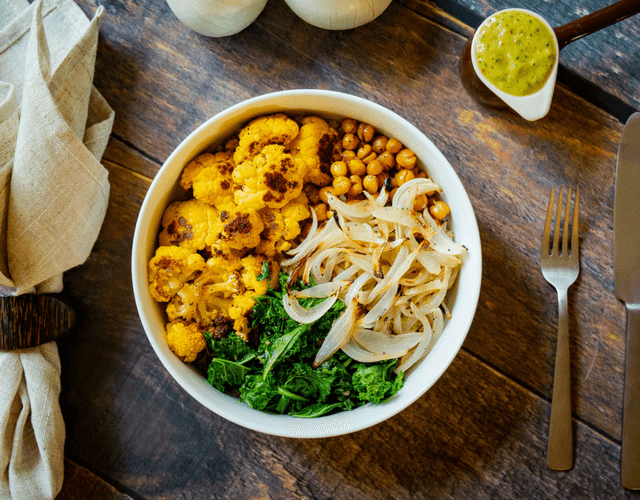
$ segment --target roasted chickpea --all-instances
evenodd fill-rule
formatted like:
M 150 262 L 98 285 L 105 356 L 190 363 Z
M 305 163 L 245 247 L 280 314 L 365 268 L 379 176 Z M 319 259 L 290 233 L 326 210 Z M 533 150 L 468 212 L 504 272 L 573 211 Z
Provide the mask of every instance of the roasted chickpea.
M 383 172 L 384 168 L 382 162 L 381 162 L 377 159 L 367 165 L 367 173 L 373 175 L 377 175 Z
M 357 154 L 357 158 L 362 159 L 368 156 L 373 152 L 372 150 L 372 146 L 369 144 L 364 144 L 358 149 Z
M 391 202 L 392 201 L 398 189 L 398 187 L 394 187 L 390 192 L 389 198 Z
M 322 188 L 321 188 L 319 192 L 319 197 L 322 202 L 327 203 L 328 203 L 328 201 L 327 194 L 330 193 L 335 196 L 336 195 L 333 186 L 326 186 Z
M 370 164 L 372 161 L 376 160 L 377 156 L 376 153 L 372 152 L 369 156 L 366 157 L 362 160 L 365 164 L 366 165 Z
M 425 209 L 428 203 L 428 198 L 425 194 L 420 194 L 415 197 L 413 206 L 413 210 L 417 211 L 421 211 Z
M 337 161 L 333 163 L 332 162 L 330 169 L 332 176 L 338 178 L 336 177 L 346 176 L 348 172 L 347 164 L 343 161 Z
M 437 199 L 429 209 L 430 214 L 436 219 L 441 220 L 445 218 L 450 212 L 450 209 L 446 203 Z
M 395 159 L 394 155 L 387 151 L 386 151 L 382 153 L 376 158 L 383 164 L 383 168 L 386 170 L 393 168 L 395 165 Z
M 377 193 L 379 186 L 377 177 L 373 175 L 366 175 L 363 180 L 363 186 L 369 193 L 373 194 Z
M 349 118 L 347 118 L 342 121 L 341 125 L 341 129 L 347 134 L 351 134 L 355 133 L 358 127 L 358 124 L 356 120 Z
M 313 206 L 313 208 L 316 214 L 318 221 L 321 222 L 327 220 L 328 217 L 327 212 L 328 211 L 327 207 L 328 206 L 323 203 Z
M 412 169 L 415 167 L 417 159 L 415 152 L 409 149 L 404 149 L 396 154 L 396 164 L 406 169 Z
M 403 148 L 403 146 L 401 142 L 394 138 L 392 138 L 387 141 L 386 148 L 386 150 L 390 153 L 394 155 L 401 151 Z
M 374 138 L 375 134 L 375 128 L 371 125 L 363 123 L 359 123 L 357 134 L 360 140 L 364 142 L 370 142 Z
M 351 182 L 351 186 L 347 194 L 350 197 L 359 196 L 363 191 L 363 185 L 361 177 L 357 175 L 352 175 L 348 178 Z
M 351 186 L 351 181 L 345 176 L 341 176 L 335 178 L 332 183 L 335 195 L 339 196 L 347 194 Z
M 344 149 L 349 150 L 354 150 L 358 147 L 359 141 L 359 139 L 353 134 L 347 133 L 349 134 L 345 134 L 342 140 L 342 145 Z
M 416 178 L 427 178 L 427 173 L 422 170 L 418 170 L 418 172 L 416 176 Z
M 386 136 L 380 135 L 375 138 L 372 143 L 372 147 L 374 152 L 378 154 L 380 154 L 386 151 L 386 147 L 388 139 Z
M 346 162 L 347 163 L 352 160 L 356 158 L 356 152 L 351 150 L 344 150 L 342 154 L 342 160 Z
M 365 174 L 366 172 L 366 166 L 362 160 L 358 159 L 353 159 L 348 163 L 349 171 L 352 175 L 357 175 L 361 176 Z
M 404 169 L 398 171 L 395 176 L 396 181 L 397 181 L 399 186 L 400 186 L 409 181 L 414 179 L 415 175 L 413 171 Z

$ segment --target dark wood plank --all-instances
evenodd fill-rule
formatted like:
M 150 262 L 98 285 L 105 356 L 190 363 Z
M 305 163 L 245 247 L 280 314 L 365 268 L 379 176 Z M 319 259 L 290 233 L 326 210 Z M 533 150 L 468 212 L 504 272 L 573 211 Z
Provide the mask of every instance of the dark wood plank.
M 570 473 L 554 473 L 545 468 L 545 456 L 549 401 L 529 393 L 524 387 L 478 360 L 469 350 L 487 354 L 495 366 L 503 355 L 508 369 L 513 362 L 523 369 L 512 376 L 529 384 L 549 383 L 549 374 L 539 372 L 541 359 L 552 360 L 551 352 L 542 353 L 553 332 L 515 330 L 518 318 L 538 325 L 539 318 L 524 315 L 532 307 L 552 311 L 542 300 L 552 292 L 544 290 L 527 295 L 544 284 L 540 282 L 523 291 L 518 286 L 531 280 L 524 264 L 509 263 L 503 272 L 495 254 L 528 261 L 526 243 L 521 243 L 526 255 L 518 256 L 519 248 L 492 236 L 500 217 L 479 212 L 485 238 L 499 249 L 487 244 L 487 272 L 497 278 L 487 279 L 479 313 L 466 346 L 440 381 L 425 396 L 401 414 L 376 427 L 338 439 L 298 440 L 272 437 L 245 430 L 208 411 L 177 386 L 155 357 L 139 324 L 130 288 L 129 251 L 136 214 L 150 180 L 108 161 L 113 197 L 103 229 L 88 263 L 65 274 L 66 291 L 84 304 L 84 318 L 75 334 L 60 342 L 63 365 L 63 411 L 68 430 L 67 451 L 90 465 L 92 469 L 147 498 L 179 497 L 232 499 L 266 496 L 275 499 L 318 498 L 572 498 L 627 498 L 618 481 L 619 444 L 581 423 L 576 424 L 577 465 Z M 501 303 L 495 295 L 516 295 L 503 305 L 516 311 L 511 323 L 490 311 Z M 497 203 L 517 195 L 503 190 L 495 193 Z M 528 344 L 538 353 L 535 358 L 519 349 Z M 516 273 L 515 283 L 505 284 L 505 272 Z M 580 419 L 592 416 L 581 402 Z M 487 351 L 476 345 L 483 342 L 492 344 Z M 513 210 L 521 218 L 536 218 Z M 504 325 L 507 332 L 497 331 Z
M 621 123 L 561 86 L 547 119 L 527 124 L 512 114 L 482 109 L 465 93 L 457 76 L 457 57 L 466 39 L 455 28 L 455 21 L 436 9 L 429 17 L 395 1 L 377 21 L 353 31 L 333 32 L 313 28 L 297 18 L 281 0 L 272 0 L 252 27 L 233 37 L 212 40 L 189 31 L 174 18 L 165 3 L 137 3 L 126 1 L 105 5 L 95 82 L 116 111 L 115 135 L 104 156 L 112 185 L 110 205 L 101 235 L 87 263 L 65 274 L 65 293 L 82 305 L 80 324 L 59 346 L 63 360 L 63 410 L 68 431 L 67 450 L 97 472 L 148 498 L 176 497 L 201 498 L 626 498 L 617 481 L 622 394 L 624 311 L 613 295 L 612 252 L 613 177 Z M 483 247 L 484 279 L 478 312 L 463 351 L 439 383 L 410 408 L 384 424 L 338 439 L 303 441 L 269 437 L 239 428 L 204 409 L 179 388 L 157 361 L 142 330 L 133 301 L 129 263 L 133 231 L 139 208 L 151 179 L 174 147 L 204 119 L 249 96 L 295 87 L 328 88 L 361 95 L 395 110 L 425 132 L 449 159 L 467 188 L 480 225 Z M 555 348 L 556 298 L 539 271 L 538 246 L 550 186 L 569 183 L 581 185 L 581 275 L 570 295 L 574 413 L 577 419 L 577 468 L 562 474 L 547 472 L 544 460 Z M 89 14 L 97 6 L 88 0 L 79 3 Z M 440 19 L 448 30 L 428 19 Z
M 481 109 L 463 90 L 457 75 L 457 56 L 465 40 L 395 3 L 375 22 L 356 30 L 335 33 L 307 26 L 280 3 L 271 1 L 256 23 L 235 37 L 210 40 L 187 31 L 157 4 L 132 5 L 106 16 L 96 78 L 116 112 L 116 132 L 148 157 L 163 160 L 188 132 L 211 114 L 244 97 L 283 88 L 315 85 L 365 96 L 400 113 L 424 131 L 452 163 L 468 189 L 477 212 L 484 245 L 485 279 L 475 327 L 466 344 L 467 349 L 543 396 L 550 398 L 555 347 L 555 294 L 539 273 L 538 243 L 550 185 L 565 183 L 581 184 L 583 190 L 582 231 L 583 270 L 578 284 L 572 289 L 572 321 L 574 412 L 610 437 L 620 435 L 624 314 L 613 294 L 611 237 L 614 168 L 620 124 L 604 113 L 559 87 L 549 116 L 537 123 L 524 122 L 512 114 Z M 120 165 L 135 164 L 133 168 L 152 177 L 159 167 L 135 154 L 131 160 L 117 160 Z M 281 42 L 280 32 L 293 33 L 287 57 L 268 54 L 265 48 Z M 149 20 L 148 36 L 137 41 L 137 15 Z M 142 197 L 144 187 L 127 186 L 126 196 Z M 124 243 L 108 242 L 114 252 L 123 252 Z M 92 293 L 91 300 L 100 301 L 100 294 Z M 125 226 L 117 225 L 118 237 Z M 112 203 L 124 202 L 114 195 Z M 116 159 L 120 152 L 107 152 Z

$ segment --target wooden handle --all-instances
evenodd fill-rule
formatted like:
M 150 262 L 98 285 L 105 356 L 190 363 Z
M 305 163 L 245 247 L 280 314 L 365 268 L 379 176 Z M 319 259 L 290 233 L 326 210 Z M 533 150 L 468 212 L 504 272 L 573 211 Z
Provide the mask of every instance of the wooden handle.
M 572 42 L 597 31 L 627 18 L 639 12 L 640 12 L 640 0 L 620 0 L 606 7 L 554 29 L 560 49 Z
M 0 350 L 10 350 L 34 347 L 56 339 L 69 330 L 75 322 L 76 316 L 74 309 L 70 306 L 52 296 L 28 294 L 14 297 L 0 297 Z

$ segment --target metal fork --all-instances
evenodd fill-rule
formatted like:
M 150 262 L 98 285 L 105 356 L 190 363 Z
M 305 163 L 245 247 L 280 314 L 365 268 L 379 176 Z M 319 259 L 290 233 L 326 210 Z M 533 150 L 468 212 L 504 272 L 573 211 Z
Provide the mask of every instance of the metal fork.
M 563 202 L 563 190 L 561 186 L 558 198 L 552 249 L 550 246 L 550 236 L 554 207 L 554 187 L 551 191 L 541 246 L 541 267 L 544 278 L 556 289 L 558 297 L 558 334 L 554 378 L 547 458 L 548 468 L 555 470 L 567 470 L 573 467 L 573 440 L 570 383 L 570 356 L 567 297 L 568 288 L 575 282 L 579 273 L 578 215 L 579 203 L 579 187 L 576 190 L 571 233 L 569 227 L 571 196 L 571 187 L 569 187 L 564 215 L 564 226 L 561 246 L 559 245 Z

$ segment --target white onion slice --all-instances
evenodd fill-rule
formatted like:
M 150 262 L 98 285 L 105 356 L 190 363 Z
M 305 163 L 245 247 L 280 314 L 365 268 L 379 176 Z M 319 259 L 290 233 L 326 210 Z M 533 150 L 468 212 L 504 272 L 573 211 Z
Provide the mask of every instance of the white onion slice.
M 377 321 L 384 316 L 386 312 L 390 309 L 395 300 L 395 296 L 398 289 L 398 283 L 396 282 L 391 284 L 385 293 L 381 296 L 379 301 L 375 304 L 362 320 L 363 327 L 370 327 Z
M 461 255 L 465 250 L 465 248 L 452 240 L 446 233 L 446 226 L 444 223 L 429 240 L 431 248 L 441 253 L 452 255 Z
M 339 214 L 347 217 L 353 221 L 364 222 L 371 219 L 371 209 L 370 205 L 366 200 L 357 203 L 349 204 L 342 201 L 330 193 L 327 193 L 327 200 L 330 207 L 338 212 Z
M 371 363 L 391 359 L 399 357 L 392 353 L 375 353 L 365 349 L 357 344 L 353 339 L 351 339 L 341 348 L 343 352 L 356 361 L 363 363 Z
M 301 306 L 297 299 L 289 293 L 286 293 L 283 298 L 283 306 L 290 318 L 299 323 L 306 324 L 316 321 L 322 317 L 333 305 L 336 302 L 338 295 L 337 293 L 331 297 L 313 307 L 308 310 Z
M 356 300 L 353 300 L 339 318 L 335 320 L 331 328 L 323 342 L 317 354 L 313 364 L 314 368 L 319 366 L 350 340 L 353 330 L 357 324 L 357 318 L 358 304 Z
M 331 218 L 327 222 L 324 227 L 320 230 L 311 238 L 307 238 L 296 248 L 297 252 L 294 257 L 285 260 L 281 262 L 281 267 L 287 267 L 292 265 L 299 261 L 316 248 L 320 243 L 332 240 L 340 230 L 337 226 L 335 219 Z
M 345 280 L 333 280 L 333 281 L 311 287 L 301 290 L 296 290 L 291 292 L 292 295 L 297 298 L 322 298 L 327 297 L 341 290 L 341 288 L 352 282 Z
M 420 332 L 414 332 L 397 335 L 390 335 L 390 334 L 363 328 L 356 328 L 353 335 L 354 340 L 365 349 L 375 353 L 384 354 L 392 354 L 394 358 L 401 356 L 420 342 L 424 335 Z

